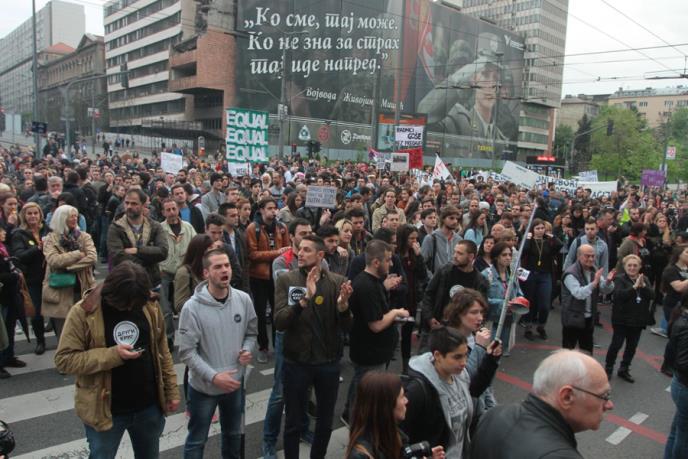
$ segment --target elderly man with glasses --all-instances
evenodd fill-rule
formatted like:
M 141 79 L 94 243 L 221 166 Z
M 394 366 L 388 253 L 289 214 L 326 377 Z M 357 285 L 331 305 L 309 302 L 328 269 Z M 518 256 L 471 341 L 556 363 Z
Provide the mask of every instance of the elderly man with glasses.
M 535 372 L 532 391 L 522 403 L 498 406 L 483 415 L 473 437 L 471 457 L 486 459 L 527 459 L 548 457 L 567 458 L 583 458 L 577 450 L 576 433 L 591 430 L 598 430 L 605 412 L 615 408 L 611 398 L 610 386 L 605 372 L 601 365 L 591 357 L 577 351 L 559 350 L 542 361 Z

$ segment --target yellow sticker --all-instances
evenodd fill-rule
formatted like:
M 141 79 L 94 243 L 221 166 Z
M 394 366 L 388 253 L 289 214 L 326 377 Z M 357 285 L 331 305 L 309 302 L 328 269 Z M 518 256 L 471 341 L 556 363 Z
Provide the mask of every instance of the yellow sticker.
M 315 304 L 318 305 L 322 305 L 324 301 L 324 300 L 323 296 L 318 295 L 315 299 Z
M 32 240 L 27 241 L 29 242 L 29 245 L 35 245 L 35 242 Z

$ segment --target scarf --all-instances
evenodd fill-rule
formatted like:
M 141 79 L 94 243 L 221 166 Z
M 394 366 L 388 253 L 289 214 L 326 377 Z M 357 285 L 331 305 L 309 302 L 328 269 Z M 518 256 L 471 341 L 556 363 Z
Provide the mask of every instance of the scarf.
M 78 228 L 73 229 L 75 230 L 69 230 L 61 236 L 60 241 L 60 246 L 69 252 L 77 250 L 80 250 L 80 248 L 78 240 L 80 236 L 80 232 Z

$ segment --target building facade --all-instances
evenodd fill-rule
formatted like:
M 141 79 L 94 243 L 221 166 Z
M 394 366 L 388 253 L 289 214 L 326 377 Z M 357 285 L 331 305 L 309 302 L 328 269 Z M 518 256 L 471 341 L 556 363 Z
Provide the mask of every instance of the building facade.
M 576 96 L 567 95 L 561 101 L 561 105 L 558 111 L 557 118 L 557 125 L 564 125 L 569 126 L 575 133 L 579 128 L 579 122 L 585 115 L 590 120 L 597 116 L 600 110 L 600 106 L 606 105 L 609 95 L 590 95 L 580 94 Z
M 107 94 L 105 78 L 90 80 L 79 83 L 78 80 L 105 74 L 105 58 L 103 37 L 85 33 L 75 50 L 44 62 L 42 56 L 51 50 L 40 52 L 38 81 L 39 93 L 39 110 L 42 120 L 46 121 L 51 130 L 64 132 L 65 126 L 64 117 L 70 116 L 72 122 L 70 129 L 83 135 L 94 135 L 92 129 L 108 126 Z M 95 126 L 91 118 L 88 108 L 95 108 L 99 111 L 94 114 Z
M 0 102 L 6 112 L 19 113 L 24 115 L 24 122 L 30 121 L 33 104 L 33 84 L 32 80 L 33 34 L 32 19 L 30 18 L 0 40 Z M 60 43 L 75 49 L 85 32 L 85 19 L 84 6 L 59 0 L 52 0 L 36 13 L 37 49 L 40 51 Z M 50 58 L 50 52 L 43 57 Z
M 674 110 L 688 107 L 688 86 L 679 86 L 672 88 L 650 88 L 631 90 L 625 90 L 621 88 L 610 96 L 608 101 L 608 105 L 628 109 L 635 108 L 641 116 L 645 118 L 649 127 L 655 128 L 666 122 Z
M 491 21 L 502 27 L 522 34 L 525 40 L 525 62 L 523 79 L 524 85 L 524 102 L 521 107 L 519 126 L 518 158 L 523 161 L 527 157 L 551 152 L 556 120 L 555 111 L 560 105 L 567 24 L 568 0 L 442 0 L 447 3 L 452 3 L 461 8 L 461 12 Z
M 114 0 L 104 4 L 105 50 L 108 100 L 111 130 L 124 133 L 173 136 L 168 130 L 185 132 L 192 127 L 193 98 L 183 94 L 172 92 L 168 89 L 169 77 L 169 60 L 172 47 L 181 42 L 184 30 L 193 29 L 196 2 L 192 0 Z

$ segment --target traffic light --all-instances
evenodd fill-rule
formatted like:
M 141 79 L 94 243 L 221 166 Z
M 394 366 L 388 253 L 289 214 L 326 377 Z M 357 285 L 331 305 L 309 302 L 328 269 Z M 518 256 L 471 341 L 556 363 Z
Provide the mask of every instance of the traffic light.
M 609 119 L 607 123 L 607 136 L 611 136 L 613 134 L 614 122 L 613 120 Z
M 321 144 L 319 141 L 315 141 L 314 143 L 313 141 L 313 149 L 314 153 L 318 154 L 321 150 Z
M 129 83 L 128 66 L 126 62 L 120 65 L 120 80 L 121 84 L 124 89 L 128 89 L 129 87 Z

